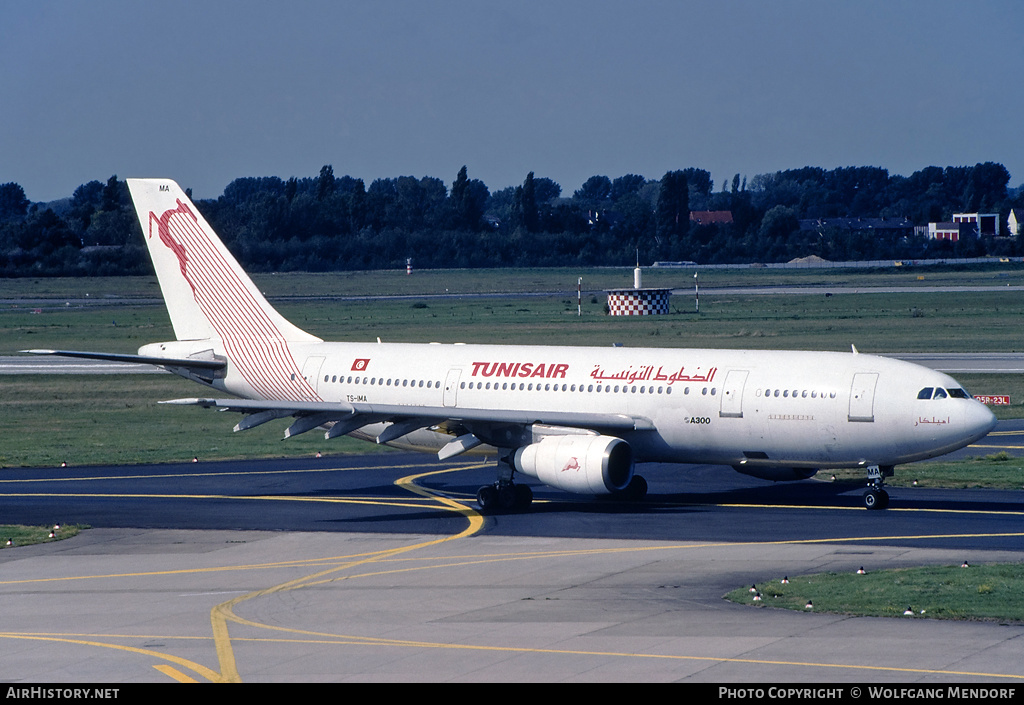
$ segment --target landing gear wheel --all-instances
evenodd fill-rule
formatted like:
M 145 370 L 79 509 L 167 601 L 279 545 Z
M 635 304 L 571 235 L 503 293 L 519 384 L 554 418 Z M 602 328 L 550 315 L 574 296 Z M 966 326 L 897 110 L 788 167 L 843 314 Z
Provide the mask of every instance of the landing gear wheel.
M 887 492 L 882 489 L 873 488 L 866 491 L 863 497 L 865 507 L 869 510 L 878 510 L 885 509 L 889 504 L 889 496 Z
M 504 511 L 512 510 L 516 506 L 517 494 L 515 485 L 506 485 L 498 488 L 497 492 L 498 500 L 498 506 Z
M 868 488 L 863 497 L 864 506 L 869 510 L 881 510 L 886 509 L 889 505 L 889 495 L 884 489 L 884 479 L 893 475 L 893 466 L 884 466 L 872 465 L 867 467 L 868 483 Z
M 482 513 L 492 513 L 496 511 L 506 512 L 518 509 L 528 508 L 532 504 L 533 496 L 531 488 L 526 485 L 517 485 L 509 483 L 500 485 L 487 485 L 480 488 L 477 493 L 477 503 Z
M 489 512 L 498 506 L 498 493 L 496 488 L 492 485 L 488 485 L 480 488 L 477 493 L 477 502 L 480 508 L 484 512 Z

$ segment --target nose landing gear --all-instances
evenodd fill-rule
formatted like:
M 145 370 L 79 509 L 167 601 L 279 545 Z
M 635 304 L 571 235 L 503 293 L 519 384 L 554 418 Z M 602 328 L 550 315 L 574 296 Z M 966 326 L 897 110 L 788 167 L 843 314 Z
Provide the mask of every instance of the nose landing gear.
M 868 487 L 863 496 L 864 507 L 869 510 L 880 510 L 889 507 L 889 496 L 883 487 L 884 485 L 884 477 L 890 477 L 894 474 L 892 466 L 881 467 L 877 465 L 872 465 L 867 468 L 868 481 Z

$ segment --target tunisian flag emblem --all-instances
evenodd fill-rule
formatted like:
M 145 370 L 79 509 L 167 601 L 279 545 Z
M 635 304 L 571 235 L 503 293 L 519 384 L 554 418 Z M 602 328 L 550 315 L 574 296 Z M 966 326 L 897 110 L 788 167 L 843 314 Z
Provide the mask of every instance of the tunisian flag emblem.
M 351 368 L 352 371 L 365 371 L 371 359 L 355 359 Z

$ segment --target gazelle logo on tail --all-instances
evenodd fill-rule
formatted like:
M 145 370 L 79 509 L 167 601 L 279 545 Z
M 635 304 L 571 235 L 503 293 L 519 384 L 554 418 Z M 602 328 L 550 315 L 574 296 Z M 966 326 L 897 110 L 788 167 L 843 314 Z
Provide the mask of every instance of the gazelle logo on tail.
M 195 214 L 184 204 L 178 199 L 178 208 L 167 211 L 158 218 L 154 212 L 149 212 L 149 238 L 153 238 L 153 222 L 156 221 L 159 238 L 175 255 L 178 259 L 182 276 L 187 280 L 194 293 L 196 287 L 189 279 L 187 268 L 188 257 L 183 246 L 175 240 L 171 234 L 168 225 L 170 218 L 177 213 L 191 217 L 193 222 L 197 222 Z

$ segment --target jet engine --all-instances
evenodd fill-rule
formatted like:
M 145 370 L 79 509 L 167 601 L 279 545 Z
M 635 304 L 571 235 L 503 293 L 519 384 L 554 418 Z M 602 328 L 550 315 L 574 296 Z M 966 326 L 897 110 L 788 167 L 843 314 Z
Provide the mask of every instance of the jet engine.
M 736 465 L 732 468 L 739 473 L 763 479 L 773 481 L 793 481 L 807 479 L 813 476 L 818 472 L 817 468 L 772 467 L 740 465 Z
M 621 491 L 628 487 L 633 476 L 633 454 L 630 445 L 621 439 L 607 436 L 576 435 L 546 437 L 539 441 L 516 450 L 511 459 L 513 468 L 522 473 L 536 478 L 545 484 L 566 491 L 585 494 L 604 494 Z

